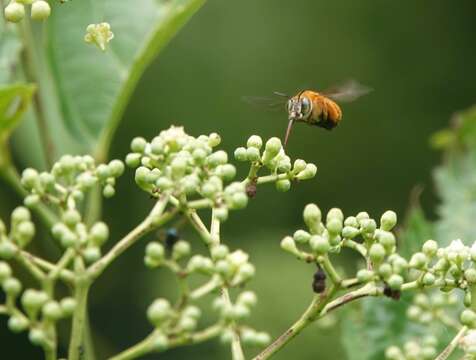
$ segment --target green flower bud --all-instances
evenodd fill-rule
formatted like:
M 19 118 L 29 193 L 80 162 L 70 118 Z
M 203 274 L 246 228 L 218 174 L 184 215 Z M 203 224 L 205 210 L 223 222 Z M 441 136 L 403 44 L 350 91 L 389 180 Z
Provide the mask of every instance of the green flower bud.
M 248 202 L 248 198 L 246 194 L 244 193 L 234 193 L 231 200 L 231 207 L 234 209 L 241 209 L 245 208 Z
M 90 246 L 83 250 L 83 256 L 86 262 L 88 263 L 92 263 L 98 260 L 101 256 L 101 252 L 99 247 L 94 246 Z
M 307 180 L 312 178 L 315 177 L 316 173 L 317 173 L 317 169 L 316 165 L 310 163 L 306 165 L 305 169 L 296 175 L 296 178 L 299 180 Z
M 308 243 L 311 237 L 311 235 L 307 232 L 303 230 L 297 230 L 294 234 L 293 236 L 294 240 L 298 243 L 304 244 Z
M 71 316 L 74 312 L 76 308 L 77 303 L 75 299 L 70 297 L 65 297 L 67 298 L 63 298 L 60 302 L 60 304 L 63 314 L 66 316 Z
M 147 310 L 147 316 L 149 320 L 154 326 L 158 327 L 167 319 L 172 315 L 171 306 L 169 302 L 165 299 L 159 298 L 152 303 Z
M 169 341 L 166 335 L 165 335 L 161 333 L 157 333 L 154 337 L 153 345 L 153 349 L 158 352 L 162 352 L 167 350 L 169 346 Z
M 293 173 L 296 174 L 300 173 L 301 172 L 305 169 L 307 164 L 304 160 L 300 159 L 296 159 L 293 166 Z
M 327 253 L 330 249 L 331 246 L 328 240 L 324 237 L 317 235 L 313 235 L 310 239 L 309 243 L 311 248 L 317 253 L 319 254 L 323 254 Z
M 217 273 L 226 278 L 227 278 L 232 274 L 233 270 L 231 264 L 227 261 L 223 260 L 219 260 L 216 264 L 215 269 Z
M 288 173 L 290 170 L 291 172 L 291 161 L 289 157 L 287 156 L 278 162 L 278 172 L 283 173 Z
M 402 352 L 398 347 L 394 346 L 389 346 L 385 351 L 385 359 L 392 360 L 401 360 L 405 359 L 405 358 Z
M 247 143 L 247 147 L 253 147 L 259 149 L 262 147 L 263 143 L 261 136 L 253 135 L 248 139 Z
M 135 179 L 136 183 L 141 184 L 146 184 L 148 179 L 147 178 L 150 172 L 151 171 L 147 168 L 143 166 L 139 167 L 138 167 L 135 172 Z
M 361 221 L 365 219 L 369 219 L 370 218 L 368 213 L 366 212 L 359 212 L 356 217 L 356 218 L 359 223 L 359 225 Z
M 197 326 L 197 322 L 194 318 L 183 316 L 178 323 L 178 327 L 184 331 L 187 332 L 191 332 L 195 330 Z
M 355 216 L 350 216 L 345 219 L 344 224 L 346 226 L 357 228 L 359 227 L 359 224 Z
M 35 234 L 35 228 L 33 223 L 29 221 L 26 221 L 19 224 L 16 230 L 15 239 L 18 245 L 22 248 L 26 246 L 31 240 Z
M 92 244 L 97 246 L 99 247 L 103 245 L 108 238 L 109 236 L 109 230 L 107 225 L 103 222 L 97 222 L 91 227 L 90 232 L 90 240 Z
M 28 189 L 30 189 L 34 188 L 39 178 L 39 174 L 36 170 L 31 168 L 26 168 L 22 173 L 21 181 L 23 186 Z
M 183 240 L 179 240 L 173 247 L 172 253 L 172 257 L 174 260 L 178 260 L 189 255 L 191 250 L 189 243 Z
M 373 280 L 374 275 L 373 271 L 371 271 L 366 269 L 362 269 L 357 272 L 357 278 L 360 283 L 366 283 Z
M 464 271 L 464 272 L 465 279 L 471 284 L 475 284 L 476 282 L 476 269 L 472 268 L 469 268 Z
M 260 158 L 260 152 L 257 148 L 253 147 L 248 147 L 250 148 L 246 149 L 246 159 L 249 161 L 253 161 L 251 162 L 258 161 Z
M 281 140 L 278 138 L 274 137 L 269 139 L 266 143 L 265 147 L 265 151 L 267 154 L 268 159 L 274 158 L 280 151 L 282 148 Z
M 423 269 L 425 266 L 428 260 L 425 254 L 421 253 L 422 252 L 418 252 L 414 254 L 413 255 L 410 260 L 409 265 L 411 267 L 417 269 Z
M 129 153 L 126 157 L 125 161 L 127 166 L 132 167 L 130 168 L 135 168 L 139 166 L 141 162 L 141 154 L 137 153 Z
M 18 207 L 13 211 L 11 215 L 11 219 L 13 224 L 17 224 L 24 221 L 28 221 L 31 220 L 31 216 L 29 211 L 27 208 L 23 207 L 19 206 L 21 207 Z
M 42 311 L 44 317 L 52 321 L 56 321 L 60 319 L 62 317 L 63 313 L 61 307 L 59 303 L 55 301 L 49 301 L 43 306 Z
M 13 277 L 11 277 L 7 279 L 1 284 L 3 289 L 6 294 L 12 296 L 16 296 L 21 292 L 22 286 L 19 280 Z
M 220 337 L 220 341 L 224 344 L 226 345 L 231 343 L 232 342 L 234 338 L 234 334 L 232 330 L 228 329 L 224 331 L 223 331 Z
M 27 289 L 23 294 L 21 300 L 23 306 L 26 310 L 31 311 L 35 311 L 39 309 L 47 302 L 49 298 L 47 294 L 43 291 L 40 291 L 32 289 Z
M 194 306 L 188 306 L 184 309 L 183 313 L 183 317 L 188 317 L 196 320 L 200 318 L 201 314 L 201 310 L 198 307 Z
M 239 267 L 237 275 L 234 281 L 238 284 L 242 283 L 250 279 L 254 276 L 256 271 L 254 266 L 250 263 L 246 263 Z
M 404 280 L 403 280 L 402 276 L 396 274 L 392 274 L 388 279 L 387 282 L 390 288 L 394 290 L 400 290 Z
M 9 241 L 4 241 L 0 243 L 0 258 L 7 260 L 11 259 L 16 253 L 17 249 L 15 245 Z
M 185 158 L 181 157 L 177 157 L 172 160 L 171 164 L 172 174 L 174 178 L 180 178 L 184 176 L 187 168 L 187 161 Z
M 369 233 L 373 233 L 376 229 L 377 226 L 375 220 L 371 219 L 363 218 L 359 220 L 359 223 L 361 227 L 363 232 L 369 234 Z
M 123 162 L 119 160 L 115 159 L 115 160 L 110 161 L 108 165 L 110 174 L 114 177 L 118 177 L 122 175 L 124 173 L 125 167 Z
M 249 317 L 250 313 L 250 309 L 248 307 L 241 304 L 235 304 L 232 308 L 231 312 L 230 313 L 230 318 L 234 320 L 241 320 L 245 318 Z
M 145 150 L 147 143 L 147 142 L 144 138 L 140 137 L 137 137 L 133 139 L 131 143 L 131 150 L 134 152 L 139 153 L 143 153 Z
M 422 311 L 420 307 L 415 305 L 411 305 L 407 310 L 407 317 L 411 320 L 416 321 L 420 318 Z
M 72 228 L 73 227 L 81 221 L 81 216 L 79 212 L 77 210 L 73 209 L 69 209 L 64 212 L 62 216 L 62 221 L 68 226 Z
M 388 279 L 392 274 L 393 273 L 391 264 L 385 263 L 379 266 L 381 267 L 378 268 L 378 272 L 380 276 L 384 279 Z
M 25 10 L 23 5 L 16 2 L 11 2 L 5 7 L 4 11 L 4 15 L 6 20 L 11 22 L 15 22 L 15 23 L 20 21 L 24 18 L 25 14 Z
M 46 341 L 47 336 L 45 332 L 43 330 L 36 328 L 34 328 L 30 330 L 29 335 L 29 339 L 31 343 L 35 345 L 42 346 Z
M 234 156 L 236 160 L 241 161 L 247 161 L 248 159 L 247 153 L 247 149 L 243 147 L 238 147 L 234 152 Z M 258 159 L 259 157 L 259 150 L 258 152 Z
M 219 165 L 223 165 L 227 163 L 228 161 L 228 156 L 226 152 L 222 150 L 220 150 L 215 152 L 208 156 L 207 161 L 207 162 L 210 166 L 215 167 Z
M 27 329 L 29 325 L 28 321 L 25 317 L 21 316 L 14 315 L 9 318 L 8 325 L 9 328 L 12 332 L 17 333 L 21 332 Z
M 345 226 L 342 230 L 342 236 L 345 238 L 352 239 L 359 235 L 360 233 L 359 229 L 356 228 L 351 226 Z
M 290 253 L 295 254 L 299 252 L 299 251 L 296 246 L 295 242 L 293 238 L 289 236 L 287 236 L 282 240 L 280 245 L 282 249 Z
M 381 217 L 380 222 L 380 228 L 385 231 L 389 231 L 393 229 L 397 222 L 397 216 L 395 212 L 389 210 L 384 213 Z
M 338 218 L 334 217 L 331 218 L 330 219 L 328 214 L 328 220 L 326 224 L 326 227 L 329 232 L 331 235 L 335 235 L 340 234 L 340 233 L 342 230 L 342 220 Z
M 24 201 L 24 205 L 28 207 L 28 208 L 32 208 L 40 202 L 40 196 L 36 194 L 32 194 L 25 197 Z
M 231 164 L 225 164 L 220 167 L 220 175 L 224 180 L 229 181 L 233 179 L 236 175 L 236 167 Z
M 105 186 L 103 190 L 103 196 L 106 198 L 110 198 L 114 196 L 115 194 L 115 190 L 113 186 L 108 184 L 108 185 Z
M 218 146 L 221 142 L 221 137 L 216 133 L 211 133 L 208 138 L 208 145 L 213 148 L 214 147 Z
M 225 245 L 216 245 L 218 246 L 214 246 L 211 250 L 211 256 L 214 261 L 220 260 L 226 258 L 226 257 L 229 253 L 229 250 L 227 246 Z
M 257 302 L 257 297 L 255 293 L 251 291 L 245 291 L 239 295 L 237 299 L 237 303 L 244 305 L 244 306 L 249 308 L 255 306 Z
M 342 210 L 338 208 L 333 208 L 329 210 L 327 214 L 326 221 L 328 222 L 332 219 L 336 219 L 340 221 L 341 222 L 343 222 L 344 218 L 344 216 Z
M 303 213 L 303 217 L 306 224 L 310 229 L 314 229 L 318 227 L 321 221 L 322 215 L 320 209 L 314 204 L 308 204 L 305 208 Z
M 430 303 L 430 301 L 427 295 L 423 294 L 420 293 L 420 294 L 415 295 L 414 300 L 413 300 L 415 304 L 424 309 L 426 309 L 429 307 Z
M 384 246 L 385 248 L 389 250 L 393 248 L 396 244 L 396 240 L 394 234 L 390 232 L 381 230 L 383 231 L 378 231 L 378 235 L 377 238 L 380 244 Z
M 438 249 L 438 245 L 436 241 L 432 240 L 427 240 L 423 245 L 422 250 L 424 254 L 431 258 L 432 257 L 435 255 L 436 255 Z
M 31 9 L 31 18 L 34 20 L 39 20 L 39 21 L 47 19 L 50 15 L 51 11 L 50 5 L 45 1 L 41 0 L 37 0 L 33 2 Z
M 436 279 L 434 275 L 433 274 L 428 272 L 428 273 L 425 274 L 422 279 L 422 283 L 426 286 L 432 286 L 434 284 Z
M 370 247 L 369 252 L 369 256 L 372 262 L 377 263 L 378 263 L 382 262 L 385 257 L 386 252 L 384 247 L 380 244 L 379 243 L 375 243 Z
M 286 192 L 290 190 L 291 186 L 291 181 L 287 180 L 289 179 L 284 179 L 282 180 L 278 180 L 276 183 L 276 189 L 281 192 Z
M 7 279 L 11 277 L 12 273 L 11 267 L 10 267 L 8 263 L 1 261 L 0 262 L 0 283 L 2 283 Z
M 189 272 L 200 272 L 204 273 L 209 274 L 213 271 L 213 264 L 211 260 L 201 255 L 193 255 L 195 256 L 191 257 L 187 265 L 187 268 Z
M 474 328 L 476 324 L 476 313 L 469 309 L 464 309 L 460 316 L 460 320 L 462 324 L 472 328 Z
M 157 188 L 158 188 L 161 190 L 166 190 L 172 188 L 174 184 L 168 177 L 161 177 L 157 179 L 156 184 Z
M 157 242 L 151 242 L 147 245 L 146 250 L 146 256 L 147 256 L 159 262 L 163 260 L 165 255 L 165 250 L 162 244 L 161 244 Z

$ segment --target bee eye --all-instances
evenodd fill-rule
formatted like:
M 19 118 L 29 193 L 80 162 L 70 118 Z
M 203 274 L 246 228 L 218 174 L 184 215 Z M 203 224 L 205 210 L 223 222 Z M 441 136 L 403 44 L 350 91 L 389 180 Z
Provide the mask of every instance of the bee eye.
M 303 114 L 307 114 L 310 110 L 310 102 L 308 98 L 307 97 L 303 97 L 301 101 L 301 110 Z

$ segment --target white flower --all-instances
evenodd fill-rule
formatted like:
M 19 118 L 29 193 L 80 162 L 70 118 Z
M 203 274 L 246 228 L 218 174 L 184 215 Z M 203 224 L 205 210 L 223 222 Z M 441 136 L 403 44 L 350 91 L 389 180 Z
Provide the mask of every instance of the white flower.
M 460 344 L 461 348 L 466 351 L 470 348 L 474 348 L 476 345 L 476 330 L 469 330 L 467 334 L 461 339 Z
M 237 250 L 229 254 L 227 258 L 229 262 L 233 267 L 238 268 L 242 266 L 244 264 L 248 262 L 249 255 L 243 251 L 241 250 Z

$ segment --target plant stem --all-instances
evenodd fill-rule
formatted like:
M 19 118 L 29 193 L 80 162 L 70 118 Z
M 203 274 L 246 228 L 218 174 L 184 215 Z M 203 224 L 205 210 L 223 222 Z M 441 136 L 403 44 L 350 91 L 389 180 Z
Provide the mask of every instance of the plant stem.
M 85 273 L 84 264 L 82 264 L 82 259 L 78 256 L 75 260 L 76 274 L 77 278 L 76 279 L 74 297 L 77 303 L 73 317 L 72 327 L 68 355 L 68 360 L 79 360 L 83 351 L 84 328 L 87 309 L 87 302 L 89 289 L 91 285 L 91 281 L 88 280 Z
M 230 322 L 233 332 L 233 336 L 231 345 L 232 357 L 233 360 L 243 360 L 245 359 L 243 351 L 241 345 L 241 341 L 235 320 Z M 212 211 L 212 219 L 210 229 L 210 236 L 213 242 L 208 246 L 212 249 L 220 244 L 220 222 L 215 214 L 215 208 Z M 227 286 L 222 286 L 221 289 L 222 293 L 222 297 L 224 300 L 226 305 L 231 306 L 231 302 Z
M 54 270 L 56 267 L 56 265 L 35 256 L 23 250 L 22 249 L 21 254 L 22 256 L 29 259 L 29 260 L 45 270 L 50 271 Z M 59 274 L 59 277 L 64 281 L 70 284 L 73 284 L 75 277 L 72 271 L 66 269 L 62 269 Z
M 98 277 L 110 263 L 111 263 L 126 250 L 145 234 L 161 226 L 173 218 L 178 211 L 178 209 L 174 209 L 168 212 L 164 213 L 165 208 L 168 202 L 168 197 L 165 196 L 157 201 L 157 202 L 149 214 L 144 220 L 125 236 L 106 254 L 87 269 L 87 276 L 93 279 Z
M 190 293 L 190 299 L 198 299 L 215 290 L 219 287 L 221 282 L 219 277 L 215 275 L 212 279 L 203 285 L 197 288 Z
M 458 345 L 461 339 L 465 334 L 467 332 L 468 328 L 467 326 L 463 326 L 450 343 L 435 359 L 436 360 L 444 360 L 448 359 L 450 355 L 451 355 Z
M 223 331 L 223 324 L 215 324 L 205 329 L 190 335 L 169 339 L 168 349 L 174 348 L 183 345 L 188 345 L 200 343 L 216 337 Z M 154 351 L 153 344 L 155 337 L 160 332 L 156 330 L 139 343 L 108 359 L 111 360 L 128 360 L 133 359 L 150 352 Z

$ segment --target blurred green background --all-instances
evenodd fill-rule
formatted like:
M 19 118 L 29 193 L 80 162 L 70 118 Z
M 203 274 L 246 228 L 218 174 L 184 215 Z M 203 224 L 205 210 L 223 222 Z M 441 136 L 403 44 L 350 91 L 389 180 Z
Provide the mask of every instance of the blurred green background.
M 266 138 L 285 134 L 286 113 L 261 111 L 240 100 L 244 95 L 267 95 L 275 91 L 291 93 L 304 88 L 321 89 L 350 78 L 374 88 L 374 92 L 354 103 L 343 106 L 344 116 L 342 124 L 332 132 L 300 125 L 295 127 L 288 148 L 289 156 L 316 163 L 319 169 L 316 179 L 295 186 L 290 192 L 282 194 L 264 185 L 245 211 L 235 212 L 223 226 L 224 241 L 232 248 L 241 248 L 250 253 L 258 271 L 250 286 L 257 291 L 260 301 L 252 316 L 251 324 L 276 336 L 285 330 L 305 308 L 311 297 L 312 267 L 296 261 L 278 249 L 281 238 L 302 226 L 301 212 L 305 204 L 315 201 L 324 211 L 338 205 L 348 216 L 364 209 L 377 218 L 385 210 L 394 208 L 403 220 L 411 189 L 418 184 L 424 185 L 422 200 L 425 210 L 432 216 L 437 199 L 432 190 L 431 172 L 441 157 L 428 146 L 429 135 L 446 125 L 454 112 L 468 107 L 476 101 L 476 24 L 474 20 L 476 4 L 473 0 L 447 1 L 383 1 L 259 0 L 223 1 L 211 0 L 192 19 L 146 72 L 128 108 L 113 145 L 112 157 L 124 158 L 133 135 L 150 138 L 171 124 L 183 125 L 192 136 L 216 131 L 222 136 L 224 148 L 231 152 L 254 133 Z M 176 296 L 174 279 L 166 274 L 148 270 L 141 264 L 145 242 L 141 242 L 112 266 L 94 287 L 91 296 L 91 320 L 101 359 L 131 345 L 147 334 L 150 329 L 145 317 L 145 308 L 158 295 Z M 120 181 L 116 197 L 105 202 L 105 219 L 111 226 L 114 240 L 131 229 L 151 207 L 152 201 L 134 185 L 132 172 L 128 171 Z M 346 359 L 340 344 L 338 326 L 328 331 L 313 325 L 274 358 L 279 359 Z M 229 349 L 215 342 L 151 356 L 147 359 L 228 359 Z M 11 335 L 2 317 L 0 325 L 0 340 L 3 355 L 8 349 L 19 359 L 38 359 L 42 354 L 30 345 L 25 336 Z M 2 185 L 2 209 L 12 208 L 19 201 Z M 201 243 L 190 233 L 189 239 L 197 249 L 202 249 Z M 248 349 L 249 357 L 259 349 Z

